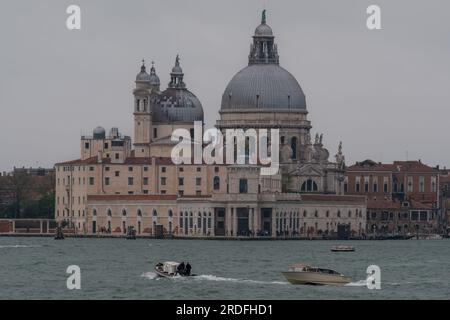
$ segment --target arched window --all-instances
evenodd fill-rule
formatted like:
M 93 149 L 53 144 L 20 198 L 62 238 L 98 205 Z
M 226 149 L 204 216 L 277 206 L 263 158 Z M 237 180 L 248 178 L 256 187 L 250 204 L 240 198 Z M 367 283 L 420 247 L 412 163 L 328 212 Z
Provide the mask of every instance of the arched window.
M 214 190 L 219 190 L 220 188 L 220 178 L 217 176 L 215 176 L 213 180 L 213 186 Z
M 318 190 L 318 188 L 316 182 L 311 179 L 306 180 L 308 181 L 303 182 L 302 186 L 301 187 L 301 191 L 304 192 L 317 192 Z
M 337 217 L 340 218 L 341 216 L 341 214 L 339 210 L 337 213 Z
M 122 216 L 127 216 L 127 213 L 125 209 L 123 209 L 122 212 Z
M 172 210 L 169 210 L 169 217 L 173 217 L 173 213 Z
M 307 212 L 306 209 L 303 213 L 303 217 L 307 217 Z
M 107 214 L 110 218 L 112 215 L 112 213 L 110 209 L 108 209 Z
M 137 211 L 137 215 L 138 217 L 142 217 L 142 212 L 139 208 Z
M 292 137 L 291 142 L 292 155 L 291 158 L 293 159 L 297 159 L 297 141 L 298 141 L 297 137 Z
M 93 216 L 97 216 L 97 211 L 95 208 L 93 211 Z
M 153 214 L 152 212 L 153 217 L 157 217 L 157 211 L 155 210 L 153 210 Z

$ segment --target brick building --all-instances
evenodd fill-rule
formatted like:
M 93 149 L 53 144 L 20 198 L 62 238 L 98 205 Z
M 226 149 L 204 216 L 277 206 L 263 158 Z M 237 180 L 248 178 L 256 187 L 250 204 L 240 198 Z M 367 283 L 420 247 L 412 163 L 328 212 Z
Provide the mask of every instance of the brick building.
M 367 229 L 369 233 L 385 234 L 428 233 L 439 232 L 441 220 L 439 214 L 440 203 L 439 180 L 439 169 L 424 164 L 420 161 L 396 161 L 391 164 L 378 163 L 371 160 L 365 160 L 348 167 L 344 183 L 344 192 L 349 195 L 366 195 L 368 200 L 367 215 Z

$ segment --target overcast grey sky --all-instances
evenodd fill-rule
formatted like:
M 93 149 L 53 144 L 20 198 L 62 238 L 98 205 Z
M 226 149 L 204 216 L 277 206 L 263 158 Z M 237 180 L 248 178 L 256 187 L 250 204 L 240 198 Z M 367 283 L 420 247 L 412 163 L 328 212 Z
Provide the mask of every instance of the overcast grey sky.
M 0 139 L 1 148 L 0 171 L 11 170 L 13 166 L 36 166 L 51 167 L 56 162 L 79 158 L 79 134 L 89 134 L 95 126 L 118 126 L 123 134 L 133 135 L 132 90 L 141 59 L 154 60 L 163 87 L 167 85 L 176 54 L 180 54 L 187 86 L 202 101 L 207 127 L 212 126 L 217 118 L 223 91 L 233 75 L 246 65 L 251 37 L 260 20 L 261 10 L 267 8 L 268 22 L 275 34 L 280 56 L 280 64 L 295 76 L 305 92 L 313 132 L 324 133 L 324 142 L 333 156 L 341 139 L 348 164 L 365 159 L 387 162 L 408 159 L 419 159 L 431 165 L 450 165 L 450 149 L 447 134 L 450 117 L 449 103 L 450 99 L 450 2 L 445 0 L 417 1 L 405 0 L 275 1 L 263 0 L 241 1 L 192 0 L 188 1 L 158 0 L 109 1 L 105 0 L 43 0 L 37 1 L 5 0 L 0 3 Z M 82 12 L 82 31 L 69 31 L 66 27 L 66 8 L 71 4 L 80 5 Z M 382 30 L 369 31 L 366 27 L 366 8 L 372 3 L 382 8 Z

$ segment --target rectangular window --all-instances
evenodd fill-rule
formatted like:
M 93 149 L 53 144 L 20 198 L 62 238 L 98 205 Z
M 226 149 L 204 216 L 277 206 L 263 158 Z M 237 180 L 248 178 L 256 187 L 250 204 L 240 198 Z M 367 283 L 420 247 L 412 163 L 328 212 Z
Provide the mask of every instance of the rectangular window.
M 90 177 L 89 179 L 89 183 L 92 187 L 94 184 L 94 177 Z
M 161 190 L 161 194 L 166 194 L 166 190 Z
M 144 168 L 144 172 L 147 172 L 148 171 L 148 167 L 146 165 Z
M 378 184 L 375 182 L 373 185 L 373 192 L 376 193 L 378 192 Z
M 161 185 L 166 185 L 166 177 L 161 177 Z
M 115 159 L 118 160 L 119 158 L 119 154 L 117 153 L 115 153 Z
M 217 174 L 219 171 L 219 167 L 215 167 L 215 169 L 214 169 Z
M 143 185 L 148 185 L 148 180 L 149 182 L 148 177 L 144 177 L 143 180 Z
M 110 179 L 111 178 L 107 177 L 105 179 L 105 185 L 110 185 Z
M 120 175 L 120 171 L 115 171 L 115 177 L 119 177 Z
M 409 176 L 407 179 L 407 191 L 409 192 L 413 192 L 413 177 Z
M 181 198 L 184 194 L 184 191 L 183 190 L 179 190 L 178 193 L 178 194 Z
M 154 128 L 153 131 L 153 138 L 157 138 L 158 136 L 157 128 Z
M 143 194 L 148 194 L 148 190 L 143 190 Z
M 424 179 L 425 180 L 423 176 L 420 176 L 419 179 L 419 192 L 423 193 L 424 191 L 425 193 L 424 186 L 425 188 L 425 183 Z
M 94 171 L 94 167 L 89 167 L 89 171 Z
M 201 191 L 196 191 L 196 196 L 201 196 Z
M 201 167 L 197 167 L 196 170 L 197 172 L 201 172 L 202 167 L 201 169 Z
M 166 171 L 166 167 L 161 167 L 161 172 L 165 173 Z
M 133 171 L 133 167 L 128 167 L 128 171 L 131 172 Z
M 184 172 L 184 168 L 183 167 L 179 167 L 179 172 Z
M 133 177 L 129 177 L 128 180 L 128 185 L 130 186 L 134 184 L 134 180 Z
M 239 193 L 247 193 L 248 191 L 248 183 L 247 179 L 240 179 L 239 182 Z
M 85 144 L 85 149 L 89 149 L 89 144 L 87 141 Z
M 107 149 L 109 148 L 109 145 L 106 141 L 104 144 L 104 148 Z
M 436 177 L 432 176 L 434 177 L 431 177 L 431 192 L 435 193 L 436 191 L 437 193 L 437 190 Z M 447 188 L 447 185 L 446 186 Z
M 202 179 L 200 178 L 196 178 L 196 186 L 201 186 Z
M 105 171 L 109 172 L 110 171 L 110 167 L 105 167 Z
M 184 178 L 179 178 L 178 181 L 179 186 L 183 186 L 184 184 Z

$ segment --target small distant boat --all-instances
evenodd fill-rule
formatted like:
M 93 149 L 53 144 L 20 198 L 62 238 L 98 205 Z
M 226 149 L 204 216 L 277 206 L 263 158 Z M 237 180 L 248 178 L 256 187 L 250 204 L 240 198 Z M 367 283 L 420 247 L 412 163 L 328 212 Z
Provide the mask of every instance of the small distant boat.
M 331 247 L 331 251 L 334 252 L 353 252 L 355 251 L 355 247 L 351 246 L 345 246 L 341 245 L 339 246 L 335 246 Z
M 288 271 L 282 273 L 285 277 L 291 284 L 312 285 L 332 285 L 337 286 L 344 285 L 351 282 L 351 278 L 347 277 L 340 273 L 336 271 L 329 269 L 314 267 L 308 265 L 300 264 L 296 264 L 298 265 L 291 266 Z
M 411 239 L 426 240 L 442 240 L 444 237 L 438 234 L 427 234 L 425 235 L 417 235 L 414 239 L 414 237 Z
M 168 262 L 160 263 L 156 264 L 155 268 L 155 272 L 156 272 L 158 276 L 163 277 L 170 278 L 178 276 L 186 276 L 184 277 L 192 276 L 196 276 L 195 274 L 185 275 L 187 274 L 179 273 L 178 271 L 178 267 L 180 263 L 171 261 L 166 261 Z

